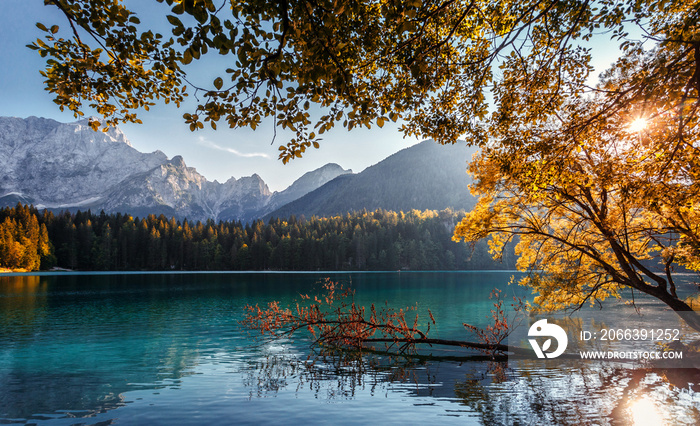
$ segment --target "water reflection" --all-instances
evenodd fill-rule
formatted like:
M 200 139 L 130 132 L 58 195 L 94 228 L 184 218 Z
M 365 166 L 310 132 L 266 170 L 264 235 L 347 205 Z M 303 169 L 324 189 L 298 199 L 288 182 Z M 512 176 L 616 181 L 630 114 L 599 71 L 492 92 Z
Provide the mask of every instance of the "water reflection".
M 631 369 L 573 361 L 555 368 L 544 368 L 535 361 L 497 362 L 478 361 L 450 362 L 413 361 L 379 357 L 342 354 L 305 358 L 293 353 L 276 353 L 248 365 L 245 384 L 249 389 L 249 398 L 268 398 L 289 390 L 302 395 L 311 392 L 315 398 L 332 401 L 356 398 L 360 390 L 377 397 L 395 391 L 416 398 L 415 405 L 441 405 L 445 412 L 463 416 L 483 424 L 598 424 L 631 425 L 700 424 L 700 395 L 696 392 L 698 371 L 685 371 L 650 369 Z M 675 384 L 669 380 L 668 374 L 675 378 Z M 682 376 L 687 377 L 685 381 L 677 380 Z
M 46 288 L 47 290 L 47 283 L 46 279 L 38 276 L 22 276 L 18 277 L 0 276 L 0 315 L 8 316 L 3 323 L 15 330 L 23 331 L 27 331 L 31 330 L 36 322 L 41 320 L 44 314 L 47 301 Z
M 426 369 L 428 364 L 424 362 L 415 362 L 390 356 L 383 357 L 373 356 L 357 352 L 347 352 L 331 351 L 321 354 L 313 352 L 309 355 L 287 350 L 276 350 L 249 363 L 242 369 L 245 373 L 244 385 L 249 389 L 249 398 L 264 398 L 276 396 L 280 391 L 311 392 L 315 398 L 330 400 L 344 400 L 356 398 L 359 391 L 368 391 L 370 395 L 386 392 L 393 387 L 409 383 L 418 386 L 414 391 L 421 393 L 417 388 L 428 389 L 421 381 L 431 378 Z
M 456 392 L 464 404 L 481 413 L 484 424 L 510 424 L 517 423 L 542 424 L 641 424 L 634 421 L 650 420 L 650 416 L 642 416 L 640 401 L 654 402 L 643 406 L 664 420 L 650 424 L 700 424 L 700 396 L 693 388 L 696 382 L 670 383 L 665 377 L 666 373 L 674 370 L 632 369 L 573 361 L 553 369 L 538 368 L 530 361 L 511 363 L 507 380 L 490 382 L 475 379 L 457 383 Z
M 630 413 L 631 421 L 634 425 L 658 425 L 666 423 L 669 419 L 663 416 L 660 409 L 653 400 L 645 396 L 637 399 L 630 403 L 628 408 Z

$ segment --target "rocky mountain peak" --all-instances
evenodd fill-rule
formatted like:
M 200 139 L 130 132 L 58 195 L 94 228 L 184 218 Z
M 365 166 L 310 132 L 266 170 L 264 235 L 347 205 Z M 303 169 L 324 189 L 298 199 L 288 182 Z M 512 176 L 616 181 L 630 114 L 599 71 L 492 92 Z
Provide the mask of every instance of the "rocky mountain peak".
M 147 154 L 135 150 L 120 129 L 111 126 L 106 132 L 93 130 L 88 119 L 64 124 L 53 120 L 34 117 L 25 118 L 0 117 L 0 204 L 13 205 L 18 201 L 55 209 L 90 209 L 94 211 L 123 212 L 134 215 L 161 214 L 203 221 L 209 219 L 250 221 L 261 217 L 266 213 L 317 188 L 342 173 L 350 173 L 336 164 L 329 164 L 304 175 L 284 191 L 271 193 L 266 183 L 258 174 L 238 179 L 232 177 L 224 183 L 210 182 L 195 169 L 187 166 L 183 157 L 178 155 L 169 160 L 161 150 Z
M 182 156 L 178 155 L 176 155 L 168 162 L 171 164 L 176 167 L 180 168 L 184 168 L 187 166 L 186 165 Z

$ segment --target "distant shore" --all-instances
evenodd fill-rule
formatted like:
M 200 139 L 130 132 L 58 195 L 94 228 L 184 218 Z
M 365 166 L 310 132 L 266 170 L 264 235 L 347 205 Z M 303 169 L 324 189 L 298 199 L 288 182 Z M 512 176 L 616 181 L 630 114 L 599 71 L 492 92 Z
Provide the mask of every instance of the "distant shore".
M 13 273 L 30 272 L 25 269 L 12 269 L 1 267 L 0 268 L 0 273 Z
M 0 268 L 0 273 L 17 273 L 40 272 L 73 272 L 73 270 L 64 268 L 55 267 L 50 269 L 51 270 L 33 271 L 29 271 L 25 269 L 19 268 L 21 269 L 12 269 L 1 267 Z

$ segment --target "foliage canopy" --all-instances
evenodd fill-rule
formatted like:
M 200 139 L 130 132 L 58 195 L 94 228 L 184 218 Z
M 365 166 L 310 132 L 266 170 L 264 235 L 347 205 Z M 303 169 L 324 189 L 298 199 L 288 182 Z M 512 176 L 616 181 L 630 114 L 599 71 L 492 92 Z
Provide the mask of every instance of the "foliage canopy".
M 136 110 L 154 105 L 157 99 L 180 104 L 189 89 L 200 100 L 196 110 L 183 115 L 192 130 L 224 120 L 230 127 L 257 127 L 268 116 L 279 126 L 296 132 L 293 140 L 279 148 L 282 161 L 298 157 L 311 145 L 317 147 L 322 134 L 339 124 L 349 129 L 403 119 L 402 132 L 450 144 L 465 134 L 476 143 L 485 141 L 489 121 L 545 122 L 551 111 L 583 91 L 590 72 L 590 48 L 578 46 L 602 31 L 621 43 L 625 53 L 637 52 L 639 45 L 627 37 L 627 27 L 641 25 L 651 39 L 665 39 L 667 33 L 682 39 L 693 33 L 694 6 L 688 3 L 655 1 L 577 0 L 494 1 L 472 0 L 296 1 L 154 0 L 162 5 L 161 25 L 164 35 L 141 25 L 138 2 L 125 4 L 118 0 L 45 0 L 45 4 L 62 10 L 69 25 L 37 24 L 47 35 L 29 46 L 48 58 L 45 73 L 47 88 L 60 106 L 81 115 L 86 103 L 113 124 L 138 121 Z M 213 65 L 222 67 L 213 81 L 198 85 L 188 82 L 188 65 L 214 57 L 224 57 Z M 487 99 L 493 91 L 498 111 L 489 113 Z M 687 58 L 689 48 L 679 45 Z

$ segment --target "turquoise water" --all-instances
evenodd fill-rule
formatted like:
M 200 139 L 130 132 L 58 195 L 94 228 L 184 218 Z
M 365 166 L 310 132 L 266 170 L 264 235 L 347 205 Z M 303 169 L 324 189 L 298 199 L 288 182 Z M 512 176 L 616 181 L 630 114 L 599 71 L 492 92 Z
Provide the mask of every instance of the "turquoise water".
M 493 305 L 488 295 L 495 286 L 502 289 L 506 298 L 528 295 L 524 289 L 507 285 L 511 274 L 499 272 L 437 272 L 433 273 L 323 273 L 81 274 L 0 276 L 0 424 L 70 425 L 75 424 L 315 424 L 420 423 L 431 422 L 469 424 L 555 423 L 629 423 L 634 420 L 636 400 L 641 408 L 655 410 L 642 416 L 648 420 L 656 415 L 667 422 L 692 424 L 700 419 L 700 398 L 694 388 L 700 380 L 694 371 L 635 370 L 560 362 L 555 365 L 523 360 L 503 364 L 479 360 L 398 360 L 379 355 L 351 358 L 311 356 L 308 339 L 268 341 L 238 325 L 245 305 L 280 300 L 284 305 L 319 289 L 318 280 L 326 276 L 354 287 L 358 304 L 388 303 L 396 308 L 418 304 L 420 312 L 430 308 L 437 320 L 430 336 L 451 339 L 465 339 L 462 323 L 486 325 Z M 440 355 L 465 355 L 455 350 Z

